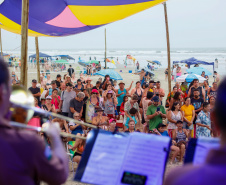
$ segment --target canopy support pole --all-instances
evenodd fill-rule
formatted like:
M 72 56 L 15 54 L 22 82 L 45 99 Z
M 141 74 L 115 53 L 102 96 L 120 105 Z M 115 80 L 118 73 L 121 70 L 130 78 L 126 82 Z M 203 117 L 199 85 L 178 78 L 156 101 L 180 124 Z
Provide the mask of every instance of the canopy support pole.
M 35 41 L 36 51 L 36 55 L 37 69 L 37 77 L 38 83 L 41 83 L 40 74 L 40 70 L 39 55 L 39 50 L 38 37 L 35 37 Z
M 171 68 L 170 53 L 170 44 L 169 33 L 168 22 L 167 9 L 166 2 L 163 3 L 164 7 L 165 19 L 166 30 L 167 46 L 168 63 L 168 90 L 170 94 L 171 91 Z
M 21 83 L 26 89 L 27 87 L 27 72 L 28 68 L 27 63 L 28 45 L 28 25 L 29 7 L 29 0 L 23 0 L 22 3 L 22 7 L 21 30 L 21 75 L 20 77 Z
M 107 56 L 107 48 L 106 35 L 106 27 L 105 30 L 105 69 L 107 69 L 107 60 L 106 62 Z
M 1 30 L 1 27 L 0 29 L 0 42 L 1 52 L 1 56 L 3 56 L 2 45 Z

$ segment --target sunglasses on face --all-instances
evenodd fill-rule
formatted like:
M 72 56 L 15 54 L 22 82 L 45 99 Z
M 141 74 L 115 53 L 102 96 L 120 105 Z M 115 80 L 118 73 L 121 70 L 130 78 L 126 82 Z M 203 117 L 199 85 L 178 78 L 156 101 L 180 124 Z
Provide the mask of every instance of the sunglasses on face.
M 92 93 L 97 95 L 99 93 Z

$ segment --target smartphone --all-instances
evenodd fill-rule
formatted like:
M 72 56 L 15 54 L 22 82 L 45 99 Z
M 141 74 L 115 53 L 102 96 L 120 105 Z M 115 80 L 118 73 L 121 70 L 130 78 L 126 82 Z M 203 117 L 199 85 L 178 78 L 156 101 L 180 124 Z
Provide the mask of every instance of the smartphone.
M 157 112 L 160 111 L 160 107 L 157 107 Z
M 107 79 L 110 80 L 109 76 Z

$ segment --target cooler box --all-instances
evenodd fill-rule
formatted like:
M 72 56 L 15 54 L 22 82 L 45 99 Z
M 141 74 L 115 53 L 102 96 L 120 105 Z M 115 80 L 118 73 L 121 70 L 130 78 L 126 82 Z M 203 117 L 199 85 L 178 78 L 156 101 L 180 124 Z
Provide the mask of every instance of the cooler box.
M 129 70 L 129 73 L 132 73 L 132 70 Z

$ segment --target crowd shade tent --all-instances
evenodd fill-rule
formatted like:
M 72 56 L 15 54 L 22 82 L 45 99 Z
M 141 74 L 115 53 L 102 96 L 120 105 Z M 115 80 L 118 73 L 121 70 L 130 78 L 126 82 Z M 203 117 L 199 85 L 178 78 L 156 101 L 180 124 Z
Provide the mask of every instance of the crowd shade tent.
M 47 54 L 39 52 L 39 58 L 51 58 L 51 56 Z M 32 58 L 36 59 L 36 54 L 32 54 L 34 55 L 30 55 L 29 58 L 32 59 L 34 59 Z
M 200 83 L 202 83 L 206 80 L 208 79 L 202 77 L 202 76 L 195 74 L 185 74 L 187 75 L 183 75 L 181 76 L 176 78 L 176 82 L 185 82 L 185 81 L 189 83 L 191 83 L 194 79 L 198 79 Z
M 204 65 L 212 65 L 213 67 L 213 72 L 214 70 L 214 62 L 209 62 L 211 63 L 203 61 L 197 59 L 193 57 L 185 60 L 179 61 L 173 61 L 173 64 L 184 63 L 188 65 L 188 67 L 189 69 L 191 65 L 201 64 Z

